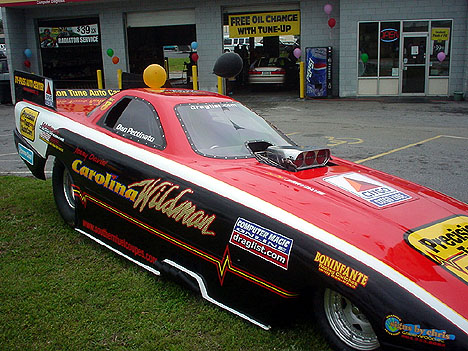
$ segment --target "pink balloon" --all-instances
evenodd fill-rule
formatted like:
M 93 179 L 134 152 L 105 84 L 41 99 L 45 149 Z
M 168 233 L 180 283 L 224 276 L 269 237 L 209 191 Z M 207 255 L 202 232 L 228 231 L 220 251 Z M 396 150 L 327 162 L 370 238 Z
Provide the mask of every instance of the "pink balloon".
M 332 9 L 333 9 L 331 4 L 326 4 L 324 7 L 324 12 L 328 15 L 330 15 L 331 11 L 332 13 Z
M 295 48 L 293 52 L 294 57 L 298 59 L 301 55 L 301 49 L 299 48 Z
M 447 55 L 443 52 L 439 52 L 437 55 L 437 59 L 441 62 L 445 60 L 446 56 Z

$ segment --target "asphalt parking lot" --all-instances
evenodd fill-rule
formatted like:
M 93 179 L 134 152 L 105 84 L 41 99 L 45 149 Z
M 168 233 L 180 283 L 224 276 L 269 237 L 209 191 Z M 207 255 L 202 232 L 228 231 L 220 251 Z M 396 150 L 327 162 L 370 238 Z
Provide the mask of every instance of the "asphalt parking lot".
M 340 99 L 302 100 L 292 93 L 274 91 L 251 94 L 235 94 L 234 97 L 271 122 L 301 145 L 330 148 L 333 155 L 343 158 L 419 183 L 468 203 L 468 102 L 462 102 L 439 99 L 419 98 Z M 30 176 L 29 172 L 16 153 L 12 135 L 14 127 L 13 112 L 14 108 L 10 105 L 0 105 L 0 175 Z M 50 177 L 51 165 L 49 161 L 47 172 Z

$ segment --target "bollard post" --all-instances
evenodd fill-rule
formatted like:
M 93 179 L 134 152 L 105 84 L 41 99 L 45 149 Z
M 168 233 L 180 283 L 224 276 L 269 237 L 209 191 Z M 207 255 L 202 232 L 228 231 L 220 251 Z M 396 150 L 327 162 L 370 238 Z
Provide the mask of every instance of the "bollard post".
M 223 95 L 223 78 L 219 76 L 217 76 L 218 86 L 218 93 L 222 95 Z
M 192 69 L 193 86 L 193 90 L 198 90 L 198 81 L 197 70 L 197 66 L 193 64 Z
M 97 70 L 97 75 L 98 89 L 103 89 L 103 85 L 102 70 Z
M 302 100 L 305 96 L 305 85 L 304 68 L 304 63 L 302 60 L 300 63 L 300 97 Z
M 122 90 L 122 69 L 118 69 L 117 72 L 118 86 L 119 90 Z

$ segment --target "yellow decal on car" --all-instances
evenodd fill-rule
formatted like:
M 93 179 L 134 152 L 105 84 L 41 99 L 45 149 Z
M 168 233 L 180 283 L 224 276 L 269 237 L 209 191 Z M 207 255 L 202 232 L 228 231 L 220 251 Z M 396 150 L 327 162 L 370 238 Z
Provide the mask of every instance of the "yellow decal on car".
M 437 222 L 416 230 L 411 231 L 406 234 L 406 240 L 412 247 L 428 257 L 441 266 L 464 281 L 468 282 L 468 216 L 455 216 Z
M 24 107 L 26 108 L 23 108 L 20 114 L 20 133 L 26 138 L 32 141 L 36 140 L 35 139 L 35 128 L 38 115 L 39 117 L 39 112 L 28 107 Z

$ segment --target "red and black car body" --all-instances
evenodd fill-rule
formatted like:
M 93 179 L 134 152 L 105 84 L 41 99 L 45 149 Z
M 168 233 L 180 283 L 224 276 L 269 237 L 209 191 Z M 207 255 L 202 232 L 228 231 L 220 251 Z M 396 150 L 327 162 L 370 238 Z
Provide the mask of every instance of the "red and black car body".
M 170 89 L 133 89 L 117 92 L 90 111 L 90 95 L 66 102 L 51 100 L 50 106 L 27 100 L 17 102 L 15 139 L 20 155 L 36 177 L 44 179 L 45 159 L 54 155 L 53 183 L 55 200 L 62 217 L 79 232 L 152 272 L 177 276 L 200 292 L 204 298 L 266 329 L 278 315 L 284 316 L 292 305 L 308 301 L 315 312 L 315 317 L 335 347 L 350 350 L 388 349 L 393 350 L 468 350 L 468 305 L 465 300 L 468 290 L 468 206 L 445 195 L 396 177 L 329 155 L 327 150 L 302 149 L 259 119 L 243 126 L 239 114 L 254 114 L 229 97 L 207 92 Z M 21 77 L 45 84 L 39 91 L 47 93 L 48 80 L 15 72 L 20 91 L 28 87 Z M 230 141 L 231 133 L 241 133 L 244 139 L 241 144 Z M 272 141 L 263 131 L 275 134 Z

